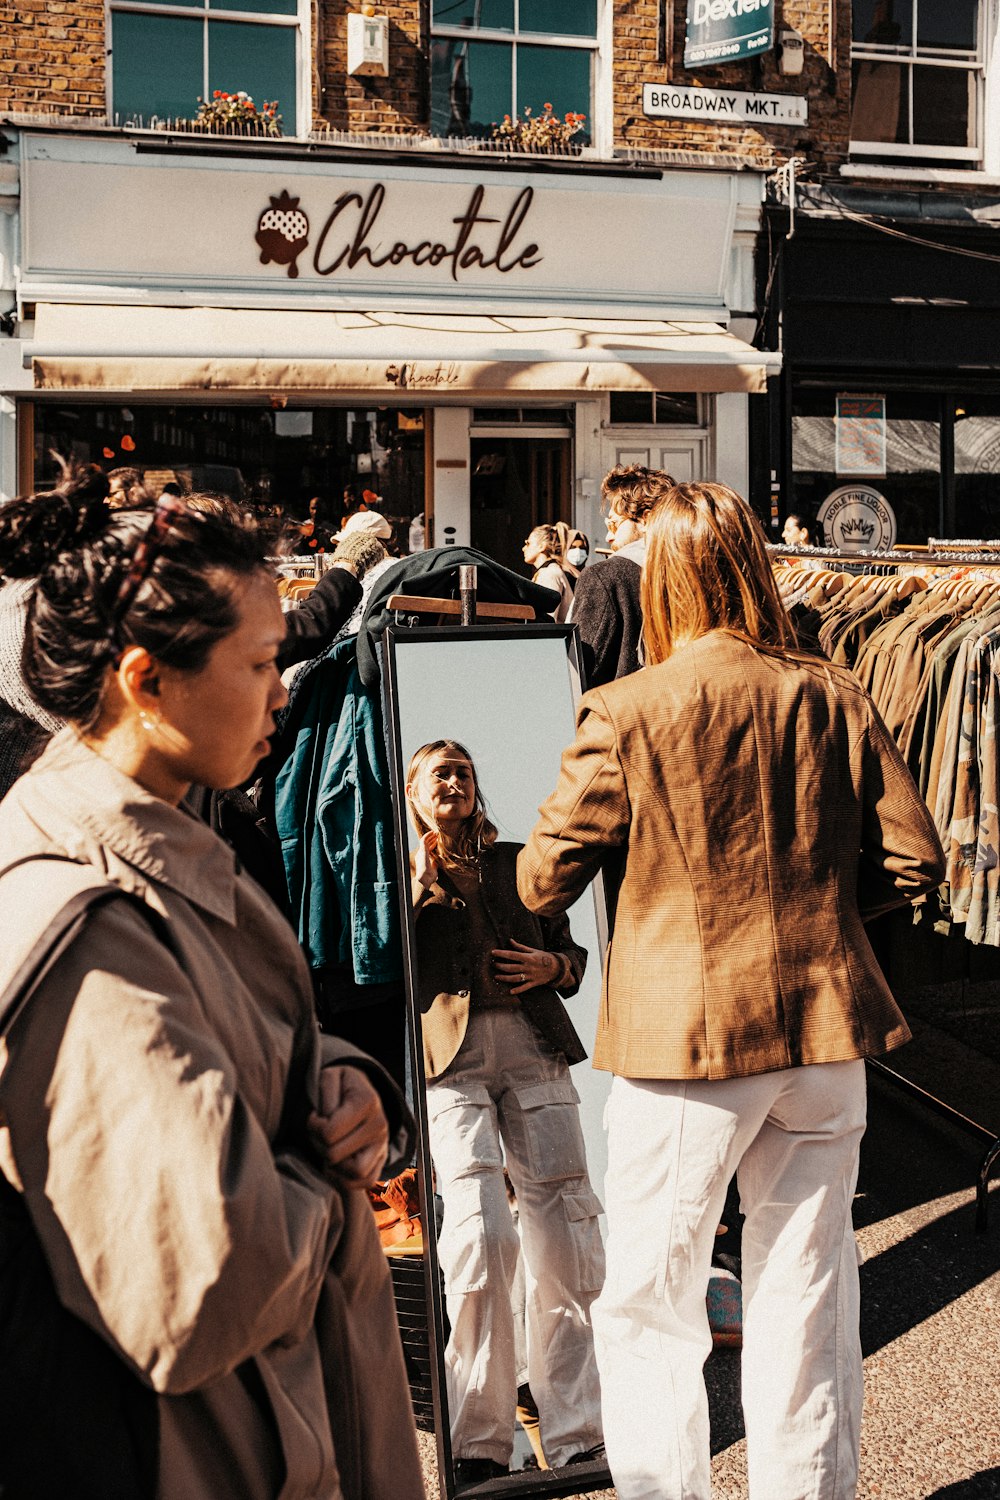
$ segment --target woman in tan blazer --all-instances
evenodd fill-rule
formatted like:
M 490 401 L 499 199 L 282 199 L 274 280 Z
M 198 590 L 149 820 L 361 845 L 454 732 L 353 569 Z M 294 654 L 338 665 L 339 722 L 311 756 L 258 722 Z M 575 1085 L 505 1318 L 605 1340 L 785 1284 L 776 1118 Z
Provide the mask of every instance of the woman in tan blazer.
M 583 696 L 575 743 L 565 752 L 559 781 L 518 861 L 519 891 L 529 909 L 550 916 L 568 907 L 606 859 L 624 856 L 624 872 L 606 969 L 594 1065 L 615 1073 L 609 1105 L 608 1273 L 594 1316 L 609 1462 L 621 1500 L 709 1500 L 709 1423 L 701 1368 L 711 1345 L 704 1302 L 714 1236 L 729 1179 L 737 1170 L 743 1207 L 743 1394 L 753 1500 L 846 1500 L 856 1492 L 861 1402 L 858 1270 L 850 1214 L 865 1114 L 864 1057 L 900 1045 L 910 1035 L 868 944 L 863 922 L 932 888 L 943 877 L 943 857 L 930 816 L 867 694 L 847 671 L 799 652 L 773 581 L 761 527 L 740 497 L 720 484 L 665 485 L 647 527 L 648 553 L 642 588 L 647 669 Z
M 528 1383 L 538 1407 L 542 1445 L 551 1468 L 590 1457 L 601 1441 L 598 1382 L 589 1309 L 603 1282 L 604 1258 L 598 1222 L 600 1207 L 589 1181 L 576 1092 L 568 1067 L 586 1056 L 560 997 L 577 993 L 587 952 L 573 941 L 566 916 L 538 917 L 524 908 L 516 891 L 517 844 L 496 841 L 469 752 L 455 740 L 441 739 L 420 747 L 411 760 L 405 788 L 409 812 L 419 838 L 413 861 L 413 894 L 430 1147 L 445 1215 L 439 1245 L 451 1331 L 446 1356 L 450 1424 L 457 1482 L 472 1483 L 507 1474 L 513 1443 L 517 1372 L 511 1292 L 520 1250 L 504 1183 L 504 1162 L 515 1191 L 526 1272 Z

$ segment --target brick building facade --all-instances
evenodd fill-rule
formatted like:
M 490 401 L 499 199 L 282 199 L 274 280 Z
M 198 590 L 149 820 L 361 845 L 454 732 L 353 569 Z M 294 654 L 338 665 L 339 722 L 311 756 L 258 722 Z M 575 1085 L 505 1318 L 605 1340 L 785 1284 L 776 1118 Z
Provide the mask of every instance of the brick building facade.
M 550 389 L 553 435 L 572 409 L 573 458 L 554 460 L 559 494 L 532 506 L 541 518 L 563 514 L 600 533 L 594 490 L 601 466 L 624 455 L 739 481 L 764 514 L 804 508 L 811 520 L 839 475 L 829 452 L 837 391 L 889 392 L 889 449 L 925 467 L 891 480 L 907 533 L 993 528 L 991 480 L 965 477 L 962 438 L 954 411 L 976 398 L 976 453 L 992 451 L 997 194 L 1000 171 L 1000 112 L 990 89 L 997 25 L 994 0 L 964 0 L 914 27 L 914 0 L 774 0 L 775 45 L 744 62 L 684 67 L 686 0 L 581 0 L 577 6 L 546 0 L 538 13 L 570 34 L 544 33 L 528 0 L 394 0 L 378 8 L 388 21 L 387 76 L 349 73 L 346 0 L 277 0 L 236 24 L 209 4 L 164 19 L 155 1 L 64 6 L 30 0 L 0 9 L 0 121 L 6 152 L 0 173 L 0 311 L 8 331 L 31 335 L 34 304 L 112 296 L 137 273 L 24 265 L 25 202 L 25 141 L 60 138 L 65 153 L 146 165 L 198 160 L 223 172 L 233 152 L 268 171 L 280 162 L 365 162 L 377 178 L 388 167 L 434 194 L 477 173 L 491 198 L 528 189 L 536 206 L 550 187 L 595 191 L 612 182 L 628 212 L 599 225 L 602 239 L 618 236 L 626 254 L 678 261 L 660 302 L 628 270 L 602 287 L 583 279 L 519 303 L 526 316 L 565 315 L 711 321 L 761 351 L 756 373 L 741 389 L 659 364 L 662 402 L 634 391 Z M 277 94 L 285 129 L 279 140 L 199 134 L 183 128 L 202 94 L 248 86 L 258 99 Z M 550 95 L 557 116 L 574 109 L 587 116 L 584 132 L 555 154 L 529 154 L 486 140 L 492 122 L 540 111 Z M 510 305 L 511 277 L 477 297 L 466 276 L 461 303 L 451 285 L 443 301 L 371 283 L 364 295 L 401 310 L 430 308 L 492 317 Z M 681 107 L 694 91 L 793 104 L 786 122 L 724 123 Z M 0 489 L 27 483 L 32 464 L 25 424 L 12 448 L 12 409 L 28 410 L 22 376 L 9 381 Z M 194 292 L 165 264 L 152 280 L 158 300 L 232 305 L 231 282 L 196 276 Z M 685 291 L 681 261 L 699 234 L 725 269 L 712 295 Z M 727 227 L 700 222 L 694 200 L 708 181 L 725 181 L 730 203 Z M 655 245 L 637 246 L 630 224 L 649 226 L 641 194 L 663 183 L 665 219 Z M 352 303 L 326 279 L 310 305 L 341 312 Z M 782 33 L 802 38 L 803 70 L 785 68 Z M 454 392 L 442 396 L 436 445 L 449 445 Z M 274 280 L 248 287 L 247 304 L 277 301 Z M 583 210 L 566 220 L 567 236 L 594 233 Z M 426 507 L 445 505 L 448 475 L 438 475 Z M 305 284 L 284 284 L 288 308 L 304 305 Z M 488 401 L 513 404 L 515 388 L 501 384 Z M 273 83 L 261 58 L 285 56 Z M 945 389 L 953 409 L 930 412 Z M 926 467 L 939 440 L 937 477 Z M 668 105 L 654 114 L 649 90 Z M 33 364 L 30 338 L 20 367 Z M 666 208 L 673 192 L 687 209 Z

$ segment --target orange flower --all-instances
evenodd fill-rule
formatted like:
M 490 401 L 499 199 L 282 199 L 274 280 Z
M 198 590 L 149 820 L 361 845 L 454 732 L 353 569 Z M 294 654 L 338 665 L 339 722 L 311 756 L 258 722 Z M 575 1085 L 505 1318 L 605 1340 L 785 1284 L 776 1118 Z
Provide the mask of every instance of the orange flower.
M 127 434 L 122 437 L 120 445 L 123 451 L 130 452 L 135 451 L 136 444 L 132 437 Z
M 116 456 L 114 450 L 105 446 L 102 451 L 105 459 L 112 459 Z

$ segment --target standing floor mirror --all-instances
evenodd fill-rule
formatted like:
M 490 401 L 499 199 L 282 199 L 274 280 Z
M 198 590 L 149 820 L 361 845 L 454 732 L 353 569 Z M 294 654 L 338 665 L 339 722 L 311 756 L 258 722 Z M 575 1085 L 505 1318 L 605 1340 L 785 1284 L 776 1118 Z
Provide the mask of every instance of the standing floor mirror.
M 596 1031 L 608 921 L 603 888 L 596 882 L 563 918 L 539 919 L 516 901 L 516 852 L 535 824 L 539 804 L 555 787 L 563 749 L 574 738 L 576 705 L 582 688 L 577 631 L 572 626 L 537 625 L 386 629 L 384 659 L 414 1083 L 434 1415 L 443 1496 L 577 1496 L 609 1485 L 588 1311 L 603 1282 L 604 1107 L 611 1075 L 593 1072 L 589 1059 Z

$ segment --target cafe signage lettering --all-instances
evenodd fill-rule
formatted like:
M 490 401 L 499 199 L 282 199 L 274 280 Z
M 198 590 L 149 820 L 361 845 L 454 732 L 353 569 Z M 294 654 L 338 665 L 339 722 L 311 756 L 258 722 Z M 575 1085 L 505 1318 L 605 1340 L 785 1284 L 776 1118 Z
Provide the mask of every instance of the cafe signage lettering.
M 467 273 L 492 269 L 502 274 L 531 269 L 543 261 L 539 246 L 528 239 L 525 224 L 533 204 L 534 188 L 524 187 L 504 209 L 487 212 L 486 188 L 476 184 L 462 212 L 450 219 L 444 231 L 430 227 L 407 239 L 383 237 L 378 228 L 388 192 L 384 184 L 378 182 L 366 191 L 346 191 L 335 199 L 315 241 L 312 259 L 313 271 L 324 277 L 363 266 L 371 270 L 400 266 L 443 268 L 456 283 Z M 297 261 L 309 245 L 309 220 L 296 199 L 284 190 L 259 217 L 256 236 L 261 262 L 285 265 L 290 278 L 299 275 Z

